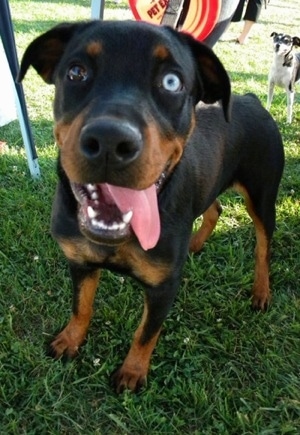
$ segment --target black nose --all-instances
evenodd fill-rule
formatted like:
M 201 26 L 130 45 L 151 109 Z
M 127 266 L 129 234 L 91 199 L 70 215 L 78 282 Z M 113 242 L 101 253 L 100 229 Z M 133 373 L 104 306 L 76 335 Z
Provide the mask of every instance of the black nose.
M 138 128 L 127 122 L 122 121 L 116 118 L 109 118 L 107 117 L 93 122 L 85 126 L 82 131 L 80 138 L 80 149 L 82 154 L 86 159 L 95 163 L 112 165 L 122 167 L 132 162 L 138 157 L 142 150 L 142 136 Z

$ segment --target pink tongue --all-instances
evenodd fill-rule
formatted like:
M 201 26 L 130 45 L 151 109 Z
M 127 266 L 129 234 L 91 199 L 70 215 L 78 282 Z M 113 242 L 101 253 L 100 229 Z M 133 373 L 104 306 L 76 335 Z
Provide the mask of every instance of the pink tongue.
M 160 221 L 156 189 L 155 184 L 144 190 L 140 191 L 127 188 L 114 186 L 106 183 L 107 184 L 101 185 L 107 190 L 122 213 L 125 213 L 131 210 L 133 211 L 133 215 L 130 224 L 138 239 L 143 249 L 146 250 L 153 248 L 157 244 L 160 234 Z

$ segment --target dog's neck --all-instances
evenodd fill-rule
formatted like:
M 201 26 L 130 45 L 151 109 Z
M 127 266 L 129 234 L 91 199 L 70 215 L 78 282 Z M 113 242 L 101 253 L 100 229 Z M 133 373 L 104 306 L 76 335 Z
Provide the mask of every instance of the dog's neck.
M 283 66 L 290 67 L 294 66 L 293 65 L 293 61 L 294 57 L 292 50 L 292 48 L 284 57 L 284 59 Z
M 293 66 L 294 60 L 294 54 L 291 49 L 286 53 L 274 53 L 273 62 L 273 68 L 274 66 L 275 70 L 279 70 L 287 68 L 291 68 L 292 69 L 294 65 Z

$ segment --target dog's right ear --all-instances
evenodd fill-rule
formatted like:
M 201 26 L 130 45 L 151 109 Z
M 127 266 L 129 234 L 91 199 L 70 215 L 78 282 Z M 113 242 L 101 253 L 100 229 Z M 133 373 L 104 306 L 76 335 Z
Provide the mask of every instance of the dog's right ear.
M 75 33 L 89 25 L 89 23 L 65 23 L 57 25 L 31 42 L 31 43 L 27 48 L 22 59 L 19 73 L 17 78 L 17 82 L 21 82 L 30 66 L 32 65 L 36 70 L 39 75 L 43 78 L 46 83 L 53 84 L 53 73 L 69 42 Z
M 295 46 L 300 47 L 300 38 L 298 37 L 294 37 L 292 38 L 293 40 L 293 46 Z
M 275 37 L 279 34 L 276 32 L 272 32 L 270 36 L 271 37 Z
M 187 33 L 176 32 L 178 37 L 188 45 L 190 49 L 194 59 L 197 71 L 197 79 L 199 87 L 199 101 L 202 101 L 207 104 L 212 104 L 219 100 L 221 101 L 225 118 L 227 122 L 230 121 L 231 111 L 231 85 L 229 77 L 222 63 L 221 62 L 211 49 Z

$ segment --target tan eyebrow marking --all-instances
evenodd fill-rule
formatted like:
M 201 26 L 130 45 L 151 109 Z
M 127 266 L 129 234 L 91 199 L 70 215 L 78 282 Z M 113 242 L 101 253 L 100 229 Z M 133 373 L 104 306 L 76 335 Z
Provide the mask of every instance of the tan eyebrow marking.
M 170 53 L 168 49 L 168 48 L 163 45 L 157 45 L 154 49 L 153 53 L 155 57 L 162 59 L 160 60 L 164 60 L 169 57 L 170 57 Z
M 94 57 L 98 55 L 102 52 L 103 47 L 101 42 L 98 42 L 94 41 L 92 42 L 91 42 L 87 45 L 86 50 L 89 55 Z

